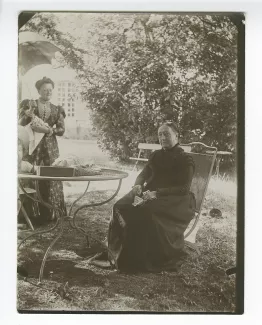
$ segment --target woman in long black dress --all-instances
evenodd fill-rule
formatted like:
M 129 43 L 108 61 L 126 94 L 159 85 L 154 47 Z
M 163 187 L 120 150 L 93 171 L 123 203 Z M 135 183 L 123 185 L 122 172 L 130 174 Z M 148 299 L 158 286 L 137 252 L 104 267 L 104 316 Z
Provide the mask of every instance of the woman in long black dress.
M 49 78 L 44 77 L 43 79 L 37 81 L 35 85 L 39 93 L 39 98 L 36 102 L 36 106 L 34 112 L 24 109 L 24 106 L 28 104 L 28 100 L 24 100 L 20 105 L 21 109 L 20 114 L 19 124 L 24 126 L 30 123 L 32 119 L 32 115 L 34 114 L 48 124 L 49 128 L 48 133 L 46 133 L 32 154 L 26 158 L 31 163 L 38 166 L 42 165 L 47 166 L 51 166 L 55 160 L 59 157 L 59 151 L 57 139 L 56 137 L 64 135 L 65 129 L 64 119 L 65 117 L 65 113 L 62 107 L 54 105 L 50 102 L 55 83 Z M 41 181 L 39 184 L 41 195 L 45 202 L 47 202 L 60 209 L 65 213 L 66 213 L 63 190 L 63 186 L 62 182 L 54 181 Z M 58 216 L 44 206 L 40 205 L 40 215 L 42 221 L 47 221 L 55 218 Z
M 174 123 L 165 123 L 158 129 L 158 136 L 162 149 L 155 151 L 142 171 L 138 176 L 132 191 L 119 200 L 114 206 L 112 218 L 109 226 L 108 241 L 108 246 L 111 252 L 109 257 L 119 270 L 124 270 L 128 271 L 135 270 L 151 270 L 165 268 L 165 265 L 171 265 L 177 261 L 184 245 L 184 232 L 194 216 L 195 202 L 194 194 L 190 192 L 190 188 L 194 172 L 194 163 L 192 157 L 185 153 L 178 143 L 178 130 Z M 138 206 L 133 206 L 134 198 L 137 195 L 145 197 L 145 203 Z M 146 190 L 148 192 L 143 195 Z

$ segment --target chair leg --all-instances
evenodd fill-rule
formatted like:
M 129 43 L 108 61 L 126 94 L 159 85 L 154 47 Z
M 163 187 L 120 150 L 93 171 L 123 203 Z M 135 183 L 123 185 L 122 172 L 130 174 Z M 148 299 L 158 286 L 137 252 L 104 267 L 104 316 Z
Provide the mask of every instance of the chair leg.
M 185 245 L 191 249 L 197 252 L 198 255 L 200 255 L 200 252 L 196 244 L 196 236 L 198 232 L 200 226 L 199 223 L 199 221 L 196 226 L 195 227 L 195 228 L 189 236 L 185 238 Z
M 28 217 L 27 213 L 22 204 L 21 202 L 21 209 L 24 216 L 26 220 L 26 221 L 30 228 L 34 231 L 34 228 L 31 222 L 29 217 Z
M 33 209 L 34 213 L 34 214 L 37 218 L 40 217 L 39 206 L 38 208 L 38 203 L 33 201 L 32 204 Z
M 139 161 L 140 155 L 141 157 L 142 150 L 141 149 L 139 150 L 138 159 L 135 164 L 132 170 L 132 172 L 134 172 L 136 168 L 137 171 L 137 165 Z
M 200 251 L 196 244 L 194 243 L 188 242 L 186 239 L 185 242 L 185 246 L 186 246 L 194 251 L 199 255 L 200 255 Z
M 21 201 L 18 199 L 17 204 L 18 202 L 17 215 L 19 215 L 22 205 Z
M 199 228 L 200 227 L 199 222 L 198 222 L 195 227 L 191 234 L 185 238 L 187 242 L 189 242 L 193 244 L 195 244 L 196 240 L 196 236 L 198 232 Z
M 132 172 L 137 171 L 137 165 L 138 161 L 137 160 L 132 170 Z

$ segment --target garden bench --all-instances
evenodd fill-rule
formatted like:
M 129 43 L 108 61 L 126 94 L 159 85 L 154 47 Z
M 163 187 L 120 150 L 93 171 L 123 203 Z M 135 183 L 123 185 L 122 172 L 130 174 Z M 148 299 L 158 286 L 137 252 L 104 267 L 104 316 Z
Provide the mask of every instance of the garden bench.
M 190 191 L 194 193 L 196 200 L 196 204 L 195 215 L 193 219 L 188 226 L 184 234 L 185 244 L 189 247 L 195 250 L 199 253 L 199 251 L 195 243 L 197 234 L 199 227 L 199 220 L 201 213 L 202 208 L 206 193 L 210 179 L 212 175 L 213 168 L 216 158 L 217 148 L 208 146 L 203 143 L 199 142 L 194 142 L 187 144 L 180 144 L 187 154 L 191 155 L 194 160 L 195 166 L 195 171 L 192 182 Z M 154 151 L 162 148 L 160 144 L 139 143 L 138 147 L 139 153 L 137 158 L 129 158 L 136 161 L 135 168 L 139 161 L 149 161 L 145 158 L 141 158 L 141 154 L 143 150 L 149 150 Z

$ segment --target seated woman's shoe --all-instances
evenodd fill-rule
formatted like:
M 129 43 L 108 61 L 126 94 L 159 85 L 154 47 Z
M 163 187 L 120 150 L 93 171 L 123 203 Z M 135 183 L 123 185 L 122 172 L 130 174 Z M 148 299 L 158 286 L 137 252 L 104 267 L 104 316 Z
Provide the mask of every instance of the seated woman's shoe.
M 109 261 L 95 260 L 93 260 L 89 262 L 89 264 L 105 269 L 113 269 L 113 268 Z
M 97 254 L 93 257 L 89 259 L 88 263 L 95 266 L 106 269 L 112 269 L 113 267 L 108 259 L 108 255 L 106 251 L 102 252 Z

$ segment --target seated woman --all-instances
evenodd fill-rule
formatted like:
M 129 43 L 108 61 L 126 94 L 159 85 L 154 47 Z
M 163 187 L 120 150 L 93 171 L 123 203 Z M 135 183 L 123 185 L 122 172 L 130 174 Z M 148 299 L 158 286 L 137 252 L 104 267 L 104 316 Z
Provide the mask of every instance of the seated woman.
M 162 149 L 155 151 L 142 171 L 138 176 L 132 191 L 119 200 L 114 206 L 112 218 L 109 226 L 108 239 L 108 247 L 110 251 L 108 258 L 119 270 L 130 271 L 134 270 L 143 271 L 150 271 L 162 269 L 173 264 L 174 266 L 181 254 L 184 244 L 184 232 L 194 216 L 195 204 L 195 199 L 194 194 L 190 192 L 190 188 L 194 172 L 194 163 L 192 157 L 185 153 L 178 143 L 178 130 L 174 123 L 167 123 L 162 125 L 157 132 Z M 143 198 L 144 204 L 133 206 L 135 196 L 139 196 Z
M 18 126 L 18 172 L 21 173 L 33 173 L 33 165 L 27 161 L 25 159 L 28 153 L 29 143 L 29 136 L 25 128 L 21 126 Z
M 18 126 L 18 173 L 23 173 L 21 174 L 27 173 L 31 174 L 35 173 L 35 169 L 33 165 L 28 161 L 26 159 L 28 155 L 30 139 L 27 131 L 23 126 Z M 32 200 L 24 196 L 23 205 L 26 211 L 33 224 L 39 223 L 39 217 L 38 204 L 33 204 Z M 22 180 L 23 187 L 34 188 L 30 181 Z M 24 218 L 20 210 L 18 217 L 18 221 L 24 221 Z M 19 186 L 19 195 L 24 193 Z M 35 194 L 30 193 L 30 195 L 35 196 Z

